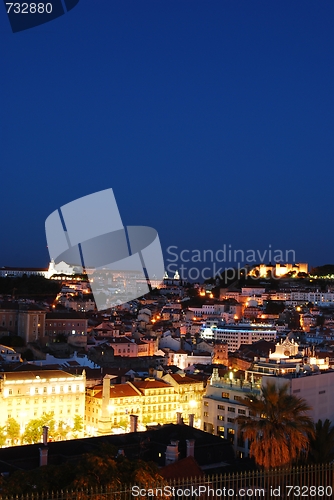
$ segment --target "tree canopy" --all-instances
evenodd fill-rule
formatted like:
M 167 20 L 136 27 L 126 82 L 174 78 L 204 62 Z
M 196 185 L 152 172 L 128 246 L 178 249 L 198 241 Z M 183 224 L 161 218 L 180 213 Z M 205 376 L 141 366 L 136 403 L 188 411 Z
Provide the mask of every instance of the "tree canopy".
M 25 430 L 22 436 L 22 441 L 28 444 L 37 443 L 41 442 L 42 438 L 43 430 L 43 426 L 49 426 L 49 436 L 53 437 L 55 430 L 55 422 L 52 413 L 48 413 L 39 418 L 30 420 L 26 426 Z
M 45 466 L 29 471 L 20 470 L 13 473 L 8 479 L 0 478 L 1 493 L 15 495 L 27 494 L 31 492 L 52 491 L 63 489 L 74 489 L 79 490 L 88 488 L 111 487 L 116 490 L 123 484 L 141 484 L 145 487 L 152 487 L 156 481 L 162 480 L 157 467 L 154 463 L 148 463 L 141 460 L 131 460 L 117 453 L 117 448 L 109 445 L 103 445 L 93 453 L 87 453 L 70 466 L 66 464 Z
M 320 418 L 316 424 L 315 422 L 315 432 L 314 436 L 310 441 L 310 452 L 309 456 L 310 462 L 317 463 L 327 463 L 331 462 L 334 458 L 334 427 L 329 419 L 327 419 L 323 422 Z
M 35 275 L 28 276 L 24 275 L 21 277 L 10 277 L 0 278 L 0 294 L 9 295 L 16 298 L 29 298 L 37 300 L 44 300 L 48 298 L 52 298 L 54 299 L 61 289 L 61 285 L 60 281 L 46 279 L 43 276 Z
M 14 445 L 20 438 L 20 426 L 18 422 L 13 418 L 12 417 L 7 420 L 6 427 L 6 431 L 7 439 L 9 439 L 11 443 L 11 445 Z
M 312 420 L 306 413 L 311 409 L 304 399 L 288 394 L 288 385 L 276 387 L 275 382 L 270 382 L 262 388 L 262 398 L 252 394 L 246 398 L 245 403 L 253 416 L 246 416 L 238 417 L 237 422 L 239 426 L 239 430 L 243 433 L 243 437 L 250 440 L 250 454 L 255 460 L 257 464 L 265 468 L 286 466 L 296 461 L 303 453 L 307 454 L 310 443 L 310 438 L 314 436 L 314 428 Z

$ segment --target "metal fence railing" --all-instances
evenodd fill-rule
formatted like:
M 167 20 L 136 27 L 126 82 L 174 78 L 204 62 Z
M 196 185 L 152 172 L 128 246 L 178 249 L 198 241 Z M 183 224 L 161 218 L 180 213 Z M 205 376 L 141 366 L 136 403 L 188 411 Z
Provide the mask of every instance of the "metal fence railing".
M 119 488 L 104 487 L 95 489 L 49 492 L 33 492 L 20 495 L 6 495 L 0 492 L 0 500 L 125 500 L 146 499 L 160 500 L 168 498 L 179 500 L 199 499 L 206 500 L 252 498 L 270 500 L 276 498 L 284 500 L 301 499 L 334 499 L 334 464 L 313 465 L 283 469 L 272 469 L 268 471 L 256 471 L 222 474 L 192 478 L 175 481 L 165 481 L 153 484 L 124 485 Z

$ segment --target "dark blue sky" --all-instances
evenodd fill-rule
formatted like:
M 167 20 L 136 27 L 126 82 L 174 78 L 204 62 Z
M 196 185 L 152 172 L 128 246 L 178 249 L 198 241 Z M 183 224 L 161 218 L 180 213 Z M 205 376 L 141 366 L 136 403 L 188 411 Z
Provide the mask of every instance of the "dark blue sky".
M 30 30 L 12 34 L 4 8 L 0 9 L 1 75 L 0 146 L 1 174 L 1 226 L 0 265 L 43 266 L 48 262 L 44 228 L 45 217 L 61 205 L 93 192 L 112 187 L 125 225 L 148 225 L 158 230 L 164 251 L 171 245 L 184 249 L 219 249 L 225 244 L 237 249 L 294 249 L 297 261 L 308 261 L 313 265 L 334 262 L 333 196 L 334 68 L 334 3 L 330 0 L 313 1 L 223 0 L 82 0 L 72 11 L 52 22 Z

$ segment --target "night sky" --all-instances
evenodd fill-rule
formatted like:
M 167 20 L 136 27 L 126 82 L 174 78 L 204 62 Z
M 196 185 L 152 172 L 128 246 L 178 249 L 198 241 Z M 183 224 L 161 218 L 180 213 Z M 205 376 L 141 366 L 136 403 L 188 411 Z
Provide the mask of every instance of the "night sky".
M 1 107 L 0 112 L 1 214 L 0 266 L 46 266 L 49 260 L 44 227 L 46 217 L 62 205 L 82 196 L 112 187 L 125 225 L 145 225 L 157 229 L 166 258 L 168 247 L 216 251 L 226 245 L 242 250 L 295 249 L 296 261 L 317 265 L 334 262 L 334 179 L 333 169 L 334 97 L 334 3 L 330 0 L 262 0 L 81 0 L 73 10 L 48 24 L 12 34 L 4 6 L 0 6 Z

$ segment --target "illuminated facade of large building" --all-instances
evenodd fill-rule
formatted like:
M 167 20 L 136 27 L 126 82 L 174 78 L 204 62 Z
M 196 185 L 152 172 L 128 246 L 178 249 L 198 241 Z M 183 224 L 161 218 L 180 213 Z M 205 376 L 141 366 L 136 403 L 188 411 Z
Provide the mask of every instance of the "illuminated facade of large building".
M 230 380 L 221 379 L 218 375 L 218 371 L 214 370 L 210 383 L 206 388 L 206 392 L 202 401 L 202 430 L 217 435 L 230 441 L 239 457 L 247 457 L 249 453 L 248 441 L 243 439 L 238 432 L 238 427 L 236 421 L 237 417 L 244 416 L 249 416 L 249 410 L 243 402 L 247 395 L 253 394 L 260 395 L 260 384 L 256 385 L 249 382 L 244 382 L 240 385 L 240 381 L 234 380 L 232 376 Z
M 275 340 L 277 333 L 277 329 L 270 324 L 238 323 L 240 324 L 228 324 L 220 326 L 213 326 L 210 328 L 202 327 L 200 334 L 202 339 L 209 340 L 218 340 L 226 343 L 229 351 L 233 351 L 238 350 L 241 344 L 251 344 L 261 339 L 269 341 Z
M 279 278 L 286 275 L 290 273 L 297 276 L 299 273 L 303 273 L 308 274 L 308 263 L 296 263 L 294 264 L 278 262 L 274 264 L 260 264 L 252 269 L 249 274 L 252 276 L 266 277 L 269 272 L 274 276 Z
M 69 425 L 73 425 L 73 420 L 76 415 L 83 417 L 85 409 L 85 391 L 86 375 L 84 370 L 80 375 L 73 375 L 60 370 L 39 370 L 35 371 L 9 372 L 0 373 L 0 426 L 4 426 L 9 418 L 14 418 L 20 425 L 22 433 L 27 423 L 31 420 L 39 418 L 46 414 L 51 413 L 56 423 L 61 421 Z
M 129 429 L 131 413 L 137 415 L 139 424 L 143 426 L 155 423 L 161 424 L 177 422 L 178 414 L 183 418 L 185 423 L 189 423 L 189 415 L 192 414 L 195 425 L 200 425 L 201 407 L 201 399 L 204 392 L 204 386 L 202 381 L 195 380 L 184 375 L 166 375 L 163 381 L 149 378 L 143 381 L 135 381 L 122 384 L 110 385 L 110 380 L 105 377 L 102 385 L 87 389 L 85 417 L 85 425 L 87 433 L 91 435 L 109 433 L 113 429 L 121 428 L 125 431 Z

